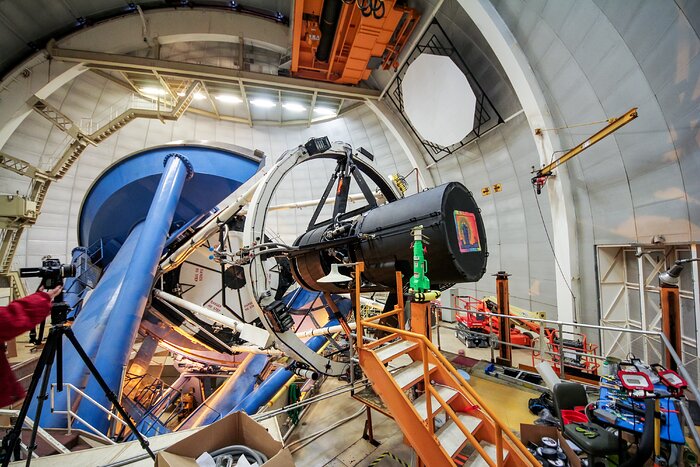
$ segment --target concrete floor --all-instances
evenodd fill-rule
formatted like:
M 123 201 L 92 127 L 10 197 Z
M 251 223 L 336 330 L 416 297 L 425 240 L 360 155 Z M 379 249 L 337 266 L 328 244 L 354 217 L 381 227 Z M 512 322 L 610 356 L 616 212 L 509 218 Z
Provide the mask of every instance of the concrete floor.
M 316 404 L 308 410 L 301 423 L 287 442 L 298 466 L 332 466 L 336 467 L 367 466 L 383 453 L 388 451 L 410 464 L 414 451 L 403 442 L 403 435 L 393 420 L 376 411 L 372 411 L 372 419 L 375 439 L 381 443 L 377 448 L 362 437 L 366 417 L 363 405 L 348 395 L 337 396 L 329 401 Z M 360 415 L 339 427 L 317 438 L 309 444 L 297 450 L 294 442 L 333 424 L 339 420 L 357 413 L 361 411 Z M 323 393 L 341 384 L 334 380 L 328 380 L 323 386 Z M 387 458 L 376 465 L 397 465 L 395 461 Z

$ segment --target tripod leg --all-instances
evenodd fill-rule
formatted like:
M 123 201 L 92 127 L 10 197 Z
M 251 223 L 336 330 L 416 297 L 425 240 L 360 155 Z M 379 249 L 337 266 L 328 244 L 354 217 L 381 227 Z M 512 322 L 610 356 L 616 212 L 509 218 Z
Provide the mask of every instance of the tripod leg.
M 138 430 L 134 423 L 119 402 L 117 397 L 104 380 L 95 366 L 78 341 L 71 328 L 66 328 L 65 333 L 79 355 L 104 392 L 108 399 L 113 405 L 131 430 L 134 435 L 139 441 L 142 448 L 148 453 L 151 458 L 155 460 L 155 455 L 149 446 L 149 442 Z
M 56 330 L 56 328 L 52 328 L 49 333 L 46 340 L 45 347 L 50 348 L 49 352 L 50 358 L 47 359 L 43 374 L 40 393 L 37 399 L 38 402 L 32 429 L 30 440 L 27 446 L 27 455 L 26 466 L 29 467 L 32 459 L 32 455 L 36 448 L 36 439 L 44 403 L 48 398 L 48 386 L 50 378 L 51 369 L 56 351 L 57 346 L 56 342 L 61 339 L 61 333 Z
M 55 347 L 56 360 L 56 364 L 57 372 L 56 370 L 57 380 L 57 391 L 62 393 L 63 389 L 63 367 L 62 336 L 62 332 L 55 341 L 54 345 Z
M 31 403 L 41 380 L 43 385 L 42 375 L 49 375 L 51 366 L 54 356 L 54 349 L 53 345 L 47 337 L 47 342 L 39 358 L 24 401 L 15 424 L 11 431 L 3 438 L 2 443 L 4 454 L 2 461 L 2 466 L 7 467 L 14 453 L 15 460 L 20 460 L 19 451 L 22 429 Z M 40 412 L 43 401 L 39 395 L 38 400 L 37 412 Z M 39 426 L 37 422 L 39 417 L 35 417 L 35 427 Z

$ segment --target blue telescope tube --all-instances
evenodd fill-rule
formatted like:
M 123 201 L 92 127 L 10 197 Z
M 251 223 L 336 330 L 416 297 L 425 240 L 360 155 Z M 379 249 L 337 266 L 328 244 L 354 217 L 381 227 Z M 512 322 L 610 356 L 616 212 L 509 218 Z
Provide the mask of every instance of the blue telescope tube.
M 138 235 L 138 240 L 128 264 L 128 269 L 117 291 L 113 289 L 113 306 L 108 316 L 105 328 L 110 331 L 103 335 L 94 359 L 95 365 L 112 391 L 117 393 L 121 386 L 123 369 L 127 366 L 130 353 L 150 293 L 157 269 L 185 181 L 193 176 L 192 166 L 184 156 L 173 153 L 166 156 L 164 170 L 142 227 L 131 232 L 126 242 L 130 241 L 132 236 Z M 95 428 L 104 433 L 109 429 L 109 422 L 107 415 L 91 402 L 80 403 L 78 415 Z M 94 378 L 89 378 L 85 393 L 105 408 L 111 404 Z M 110 268 L 117 266 L 115 257 Z
M 135 249 L 137 246 L 143 223 L 136 226 L 119 250 L 115 258 L 106 269 L 103 276 L 84 305 L 80 313 L 74 322 L 72 328 L 78 340 L 90 358 L 95 362 L 95 356 L 105 333 L 108 317 L 118 303 L 115 299 L 124 285 Z M 87 385 L 88 370 L 70 343 L 64 337 L 63 344 L 63 381 L 82 389 Z M 41 420 L 42 426 L 58 428 L 66 426 L 66 415 L 56 415 L 47 410 L 43 410 Z M 65 393 L 57 393 L 55 400 L 55 410 L 60 411 L 66 411 L 66 398 Z M 80 401 L 75 394 L 71 397 L 73 411 L 77 410 Z M 56 383 L 56 366 L 54 364 L 49 382 Z M 36 398 L 30 407 L 29 413 L 34 415 L 36 408 Z
M 258 376 L 264 369 L 269 357 L 262 354 L 249 354 L 238 367 L 233 375 L 211 396 L 201 405 L 179 426 L 178 430 L 188 429 L 211 424 L 226 415 L 248 395 L 253 391 Z
M 285 368 L 279 368 L 271 375 L 252 393 L 244 399 L 229 412 L 243 411 L 250 415 L 255 414 L 261 407 L 269 402 L 272 398 L 295 373 Z M 326 336 L 314 336 L 306 342 L 307 347 L 316 352 L 320 349 L 327 340 Z M 323 327 L 329 327 L 339 324 L 337 320 L 332 320 Z

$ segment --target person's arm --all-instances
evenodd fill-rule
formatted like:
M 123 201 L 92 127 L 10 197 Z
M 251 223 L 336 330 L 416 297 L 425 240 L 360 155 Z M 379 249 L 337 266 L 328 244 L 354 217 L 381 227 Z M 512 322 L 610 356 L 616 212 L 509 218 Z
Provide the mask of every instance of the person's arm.
M 0 341 L 5 341 L 13 338 L 31 329 L 35 326 L 43 321 L 50 313 L 52 300 L 57 294 L 56 288 L 48 292 L 40 291 L 26 297 L 13 301 L 6 307 L 0 307 Z

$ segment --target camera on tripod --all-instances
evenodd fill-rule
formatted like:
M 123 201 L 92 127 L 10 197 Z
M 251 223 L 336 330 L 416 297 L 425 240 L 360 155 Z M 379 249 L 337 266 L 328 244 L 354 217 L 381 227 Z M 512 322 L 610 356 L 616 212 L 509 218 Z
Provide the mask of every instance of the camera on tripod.
M 42 262 L 42 266 L 38 268 L 20 268 L 20 277 L 40 277 L 42 286 L 47 290 L 52 289 L 63 283 L 63 279 L 67 277 L 74 277 L 76 273 L 75 265 L 71 264 L 61 264 L 60 259 L 47 257 Z

